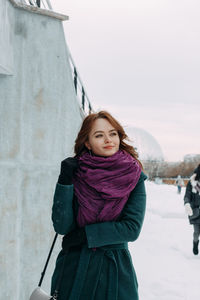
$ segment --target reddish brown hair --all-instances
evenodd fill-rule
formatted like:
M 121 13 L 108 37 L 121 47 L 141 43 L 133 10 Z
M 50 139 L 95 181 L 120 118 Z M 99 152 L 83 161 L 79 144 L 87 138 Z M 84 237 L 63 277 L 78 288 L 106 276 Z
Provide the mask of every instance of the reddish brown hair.
M 111 116 L 111 114 L 105 111 L 101 111 L 97 113 L 93 113 L 87 116 L 83 121 L 82 125 L 75 142 L 74 151 L 76 155 L 77 156 L 81 156 L 80 155 L 88 150 L 85 145 L 85 142 L 89 141 L 88 140 L 89 134 L 92 128 L 94 121 L 101 118 L 107 120 L 117 131 L 119 136 L 120 142 L 119 149 L 124 150 L 127 152 L 137 160 L 141 166 L 142 168 L 142 165 L 138 158 L 138 154 L 135 149 L 131 145 L 127 144 L 124 140 L 129 140 L 123 128 L 120 124 L 115 118 Z

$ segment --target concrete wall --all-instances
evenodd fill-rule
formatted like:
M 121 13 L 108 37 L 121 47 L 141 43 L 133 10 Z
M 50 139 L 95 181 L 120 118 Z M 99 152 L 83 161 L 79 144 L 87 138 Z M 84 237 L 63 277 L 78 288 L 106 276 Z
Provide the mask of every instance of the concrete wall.
M 27 300 L 38 283 L 42 269 L 54 235 L 51 220 L 51 209 L 54 190 L 60 167 L 60 161 L 72 153 L 74 141 L 82 119 L 82 115 L 74 91 L 63 28 L 61 21 L 56 18 L 30 12 L 23 9 L 15 8 L 9 1 L 0 0 L 7 8 L 7 16 L 6 23 L 9 29 L 9 33 L 12 43 L 8 45 L 8 51 L 13 52 L 13 68 L 11 77 L 4 74 L 0 74 L 0 202 L 1 206 L 0 215 L 0 228 L 1 232 L 0 243 L 0 299 Z M 59 246 L 57 245 L 43 284 L 44 289 L 49 290 L 51 276 Z
M 0 0 L 0 74 L 6 74 L 8 75 L 13 73 L 13 56 L 12 37 L 11 30 L 12 32 L 10 21 L 9 21 L 12 16 L 12 11 L 8 8 L 10 7 L 10 3 L 9 2 L 4 0 Z

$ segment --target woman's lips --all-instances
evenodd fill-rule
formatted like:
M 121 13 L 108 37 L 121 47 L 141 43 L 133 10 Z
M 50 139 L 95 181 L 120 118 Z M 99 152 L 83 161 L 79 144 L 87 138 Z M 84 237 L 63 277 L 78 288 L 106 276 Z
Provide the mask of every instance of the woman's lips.
M 114 147 L 112 146 L 107 146 L 103 148 L 107 149 L 112 149 Z

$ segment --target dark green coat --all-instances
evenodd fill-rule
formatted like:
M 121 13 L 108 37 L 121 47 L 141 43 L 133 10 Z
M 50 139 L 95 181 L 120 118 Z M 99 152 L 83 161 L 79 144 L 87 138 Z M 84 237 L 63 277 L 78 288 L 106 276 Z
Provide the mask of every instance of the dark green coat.
M 200 208 L 200 197 L 199 193 L 193 192 L 192 191 L 192 186 L 190 180 L 187 184 L 185 193 L 184 198 L 184 204 L 189 203 L 190 203 L 192 209 L 194 214 L 196 209 L 198 212 Z M 192 217 L 188 217 L 190 224 L 200 224 L 200 215 L 198 214 L 199 216 L 197 218 L 193 219 Z
M 92 224 L 85 227 L 88 244 L 80 249 L 71 249 L 66 257 L 64 272 L 61 283 L 59 300 L 138 300 L 138 285 L 136 275 L 128 248 L 128 242 L 134 241 L 138 238 L 142 225 L 144 217 L 146 202 L 146 195 L 144 181 L 147 177 L 142 172 L 140 178 L 131 194 L 118 220 L 114 221 Z M 54 228 L 56 232 L 63 235 L 68 233 L 76 227 L 76 223 L 73 190 L 73 185 L 67 186 L 57 184 L 54 197 L 54 202 L 52 212 L 52 217 Z M 52 287 L 51 292 L 53 293 L 61 269 L 64 256 L 63 250 L 58 255 L 52 281 Z

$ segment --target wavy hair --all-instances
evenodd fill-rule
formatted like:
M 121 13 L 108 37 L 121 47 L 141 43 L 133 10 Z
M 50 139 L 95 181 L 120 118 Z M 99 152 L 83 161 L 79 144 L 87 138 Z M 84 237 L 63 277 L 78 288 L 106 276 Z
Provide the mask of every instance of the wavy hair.
M 119 149 L 124 150 L 137 160 L 141 167 L 142 167 L 142 163 L 140 162 L 138 158 L 138 154 L 134 147 L 126 143 L 125 140 L 129 140 L 129 139 L 125 132 L 123 128 L 120 124 L 111 114 L 106 111 L 101 111 L 97 113 L 93 113 L 87 116 L 83 121 L 81 128 L 75 141 L 74 152 L 76 156 L 80 156 L 85 152 L 89 150 L 87 148 L 84 143 L 88 141 L 89 134 L 92 129 L 93 123 L 98 119 L 103 118 L 101 119 L 106 119 L 117 131 L 119 136 L 120 142 Z

